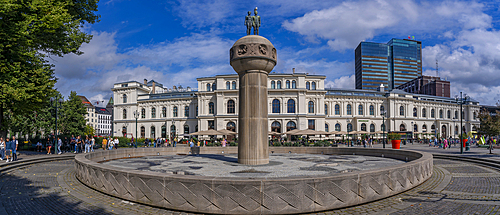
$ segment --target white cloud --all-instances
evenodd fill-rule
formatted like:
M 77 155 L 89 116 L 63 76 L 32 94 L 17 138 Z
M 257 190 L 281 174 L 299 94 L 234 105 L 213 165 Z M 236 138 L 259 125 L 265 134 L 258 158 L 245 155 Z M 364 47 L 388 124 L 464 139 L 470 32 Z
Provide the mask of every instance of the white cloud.
M 325 87 L 328 88 L 337 88 L 350 89 L 354 89 L 355 85 L 355 76 L 353 75 L 349 76 L 343 76 L 332 81 L 326 80 L 325 83 Z

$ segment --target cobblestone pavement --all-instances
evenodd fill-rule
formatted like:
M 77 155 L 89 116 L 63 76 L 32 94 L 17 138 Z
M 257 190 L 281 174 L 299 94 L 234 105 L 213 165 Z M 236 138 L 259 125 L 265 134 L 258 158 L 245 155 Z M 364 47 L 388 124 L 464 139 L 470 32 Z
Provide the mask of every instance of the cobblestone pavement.
M 166 210 L 159 208 L 134 203 L 108 196 L 85 186 L 75 179 L 74 161 L 55 161 L 53 162 L 35 164 L 12 170 L 0 176 L 0 214 L 152 214 L 189 214 L 184 212 Z M 434 173 L 431 178 L 418 187 L 403 193 L 371 203 L 332 211 L 326 211 L 313 214 L 500 214 L 500 171 L 468 163 L 446 160 L 434 159 Z

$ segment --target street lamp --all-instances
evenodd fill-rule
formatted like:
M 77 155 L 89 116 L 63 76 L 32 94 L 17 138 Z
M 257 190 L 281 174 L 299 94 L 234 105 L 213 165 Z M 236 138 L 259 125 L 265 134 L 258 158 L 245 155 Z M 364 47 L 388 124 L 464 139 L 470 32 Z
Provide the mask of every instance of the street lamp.
M 350 139 L 349 138 L 349 134 L 350 130 L 349 127 L 349 123 L 351 123 L 351 119 L 346 119 L 347 125 L 347 133 L 348 137 L 347 135 L 348 141 L 348 147 L 351 146 Z
M 136 132 L 135 131 L 136 135 L 135 142 L 135 147 L 137 147 L 137 137 L 138 139 L 137 132 L 137 124 L 139 116 L 139 114 L 138 110 L 135 110 L 133 114 L 135 119 L 136 119 L 136 130 L 135 128 Z
M 411 125 L 411 132 L 412 130 L 411 134 L 412 132 L 411 138 L 411 142 L 413 146 L 414 137 L 414 133 L 415 131 L 414 127 L 414 123 L 412 120 Z
M 63 100 L 61 98 L 57 100 L 57 98 L 51 97 L 50 99 L 51 105 L 54 109 L 55 107 L 55 139 L 54 150 L 54 154 L 56 154 L 58 153 L 57 148 L 58 141 L 57 140 L 58 133 L 57 122 L 58 114 L 58 110 L 62 108 L 62 104 Z
M 383 126 L 383 148 L 385 148 L 385 140 L 386 142 L 385 137 L 385 129 L 386 131 L 385 119 L 387 112 L 388 111 L 382 111 L 381 114 L 383 118 L 382 124 Z
M 460 145 L 460 153 L 463 154 L 463 144 L 462 140 L 463 132 L 463 104 L 468 102 L 469 98 L 465 93 L 464 97 L 462 96 L 462 92 L 460 92 L 460 97 L 459 99 L 457 95 L 455 98 L 457 104 L 460 104 L 460 130 L 461 130 L 459 139 Z M 466 151 L 470 151 L 469 144 L 467 141 L 466 147 Z
M 175 128 L 173 132 L 172 133 L 172 129 L 171 132 L 171 145 L 175 147 L 177 145 L 175 144 L 174 146 L 174 136 L 176 135 L 176 131 L 175 120 L 176 119 L 172 118 L 172 124 L 171 128 L 172 128 L 172 126 Z

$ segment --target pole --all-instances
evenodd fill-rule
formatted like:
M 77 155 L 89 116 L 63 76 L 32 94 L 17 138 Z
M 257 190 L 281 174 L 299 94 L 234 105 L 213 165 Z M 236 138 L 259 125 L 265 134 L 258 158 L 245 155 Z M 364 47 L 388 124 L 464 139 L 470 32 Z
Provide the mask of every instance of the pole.
M 135 131 L 136 135 L 135 142 L 135 147 L 137 147 L 137 137 L 138 139 L 137 132 L 137 123 L 138 117 L 134 117 L 136 118 L 136 133 Z
M 385 135 L 386 126 L 385 123 L 385 113 L 383 113 L 383 147 L 385 150 L 385 140 L 386 142 Z
M 57 128 L 57 122 L 58 110 L 57 101 L 56 99 L 55 108 L 55 139 L 54 150 L 54 154 L 55 154 L 59 153 L 57 151 L 57 146 L 58 142 L 57 137 L 58 136 L 57 133 L 58 129 Z
M 462 140 L 463 133 L 462 124 L 463 116 L 462 111 L 463 113 L 462 108 L 462 102 L 463 104 L 462 97 L 462 92 L 460 92 L 460 111 L 461 109 L 460 116 L 460 130 L 461 130 L 459 139 L 460 143 L 460 154 L 463 154 L 463 138 Z

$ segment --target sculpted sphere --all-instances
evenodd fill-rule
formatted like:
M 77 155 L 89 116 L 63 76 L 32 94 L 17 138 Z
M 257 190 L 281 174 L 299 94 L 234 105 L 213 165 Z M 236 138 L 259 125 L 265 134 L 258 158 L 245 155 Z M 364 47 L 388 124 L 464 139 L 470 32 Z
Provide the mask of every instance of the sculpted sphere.
M 268 73 L 272 70 L 277 63 L 277 54 L 276 50 L 271 42 L 267 39 L 261 36 L 255 35 L 248 35 L 236 41 L 230 50 L 230 63 L 234 70 L 238 73 L 243 72 L 249 70 L 260 70 L 264 71 Z

